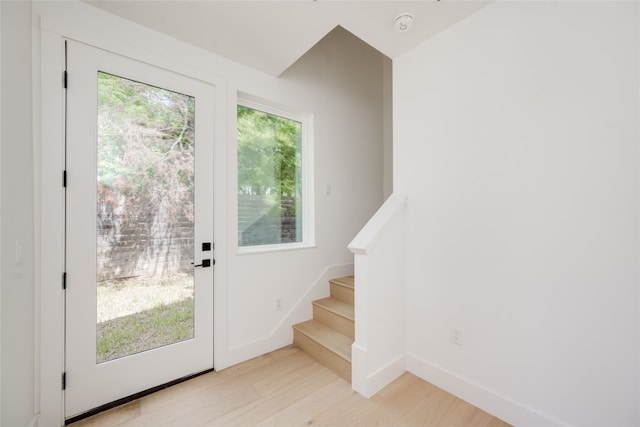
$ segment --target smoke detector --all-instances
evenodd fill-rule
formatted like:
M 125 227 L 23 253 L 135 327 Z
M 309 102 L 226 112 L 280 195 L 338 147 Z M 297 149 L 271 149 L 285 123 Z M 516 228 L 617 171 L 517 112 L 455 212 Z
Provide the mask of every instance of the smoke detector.
M 412 15 L 408 13 L 404 13 L 397 16 L 394 20 L 394 27 L 396 31 L 402 33 L 410 31 L 412 28 L 414 23 L 414 19 Z

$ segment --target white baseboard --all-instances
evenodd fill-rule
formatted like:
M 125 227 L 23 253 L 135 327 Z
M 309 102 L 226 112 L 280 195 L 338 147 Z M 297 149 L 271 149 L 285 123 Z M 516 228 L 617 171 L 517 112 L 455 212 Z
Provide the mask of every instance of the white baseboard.
M 371 397 L 405 372 L 405 355 L 401 355 L 390 361 L 386 365 L 372 373 L 368 373 L 368 357 L 367 350 L 354 343 L 352 346 L 352 389 L 367 398 Z
M 566 426 L 568 425 L 548 415 L 542 413 L 509 398 L 459 376 L 448 370 L 421 358 L 409 352 L 406 359 L 406 367 L 409 372 L 442 389 L 510 424 L 522 427 L 537 427 L 544 426 L 555 427 Z

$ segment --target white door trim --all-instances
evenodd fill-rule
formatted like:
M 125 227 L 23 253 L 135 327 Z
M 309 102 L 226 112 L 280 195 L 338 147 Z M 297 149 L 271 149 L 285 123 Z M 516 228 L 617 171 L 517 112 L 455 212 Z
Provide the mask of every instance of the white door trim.
M 98 171 L 99 110 L 98 105 L 99 72 L 117 76 L 121 81 L 130 80 L 190 97 L 194 103 L 194 206 L 195 219 L 192 225 L 195 239 L 192 262 L 212 255 L 198 250 L 199 243 L 213 241 L 213 160 L 215 87 L 184 75 L 74 41 L 68 41 L 66 58 L 68 74 L 66 136 L 66 168 L 67 172 L 66 201 L 66 266 L 67 270 L 66 311 L 66 366 L 65 417 L 69 419 L 100 406 L 181 378 L 213 369 L 213 268 L 192 268 L 194 292 L 194 335 L 190 338 L 111 360 L 107 363 L 96 363 L 97 317 L 97 288 L 88 284 L 95 283 L 99 269 L 97 265 L 96 202 L 98 195 L 95 178 Z
M 227 348 L 226 321 L 226 309 L 227 257 L 223 249 L 227 247 L 227 215 L 225 210 L 227 194 L 227 158 L 226 139 L 228 100 L 227 81 L 213 73 L 137 46 L 117 41 L 106 35 L 97 34 L 91 30 L 41 15 L 38 29 L 35 19 L 34 57 L 40 57 L 39 75 L 34 66 L 34 87 L 40 90 L 40 102 L 34 92 L 35 109 L 40 108 L 34 116 L 34 154 L 37 178 L 36 185 L 36 248 L 41 248 L 36 254 L 36 291 L 41 296 L 35 305 L 40 307 L 36 322 L 40 325 L 39 344 L 40 370 L 40 390 L 35 390 L 40 397 L 40 425 L 64 425 L 64 395 L 61 388 L 61 377 L 64 367 L 64 296 L 61 283 L 64 264 L 64 193 L 62 185 L 62 173 L 64 165 L 64 91 L 62 85 L 62 76 L 64 52 L 64 39 L 68 38 L 201 80 L 216 87 L 215 111 L 214 160 L 214 234 L 216 238 L 214 288 L 214 364 L 218 365 L 219 355 Z M 149 37 L 154 35 L 149 31 Z

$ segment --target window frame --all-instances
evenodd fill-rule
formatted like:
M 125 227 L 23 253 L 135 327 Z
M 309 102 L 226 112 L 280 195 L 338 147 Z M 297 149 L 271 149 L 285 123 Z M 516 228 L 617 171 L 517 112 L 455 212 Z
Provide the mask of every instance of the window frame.
M 314 193 L 313 124 L 313 115 L 309 113 L 302 113 L 266 100 L 257 98 L 248 94 L 238 93 L 235 109 L 235 116 L 236 120 L 235 127 L 236 145 L 235 160 L 236 164 L 234 193 L 235 197 L 235 219 L 236 231 L 234 239 L 237 254 L 251 254 L 268 252 L 297 250 L 311 248 L 315 248 L 315 209 L 314 204 L 315 198 Z M 281 117 L 301 123 L 301 141 L 300 145 L 301 173 L 301 190 L 302 194 L 301 203 L 302 241 L 296 242 L 267 244 L 261 245 L 241 246 L 238 237 L 239 224 L 238 189 L 238 153 L 237 146 L 238 140 L 237 109 L 238 105 Z

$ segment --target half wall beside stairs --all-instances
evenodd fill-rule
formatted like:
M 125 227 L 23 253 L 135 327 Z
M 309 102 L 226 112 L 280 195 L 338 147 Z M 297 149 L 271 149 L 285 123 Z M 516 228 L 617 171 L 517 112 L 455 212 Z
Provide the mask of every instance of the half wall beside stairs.
M 351 243 L 348 247 L 354 255 L 355 291 L 355 341 L 352 347 L 352 385 L 354 390 L 366 397 L 370 397 L 399 376 L 405 371 L 405 317 L 404 312 L 405 286 L 405 238 L 406 228 L 407 196 L 392 194 L 370 220 Z

